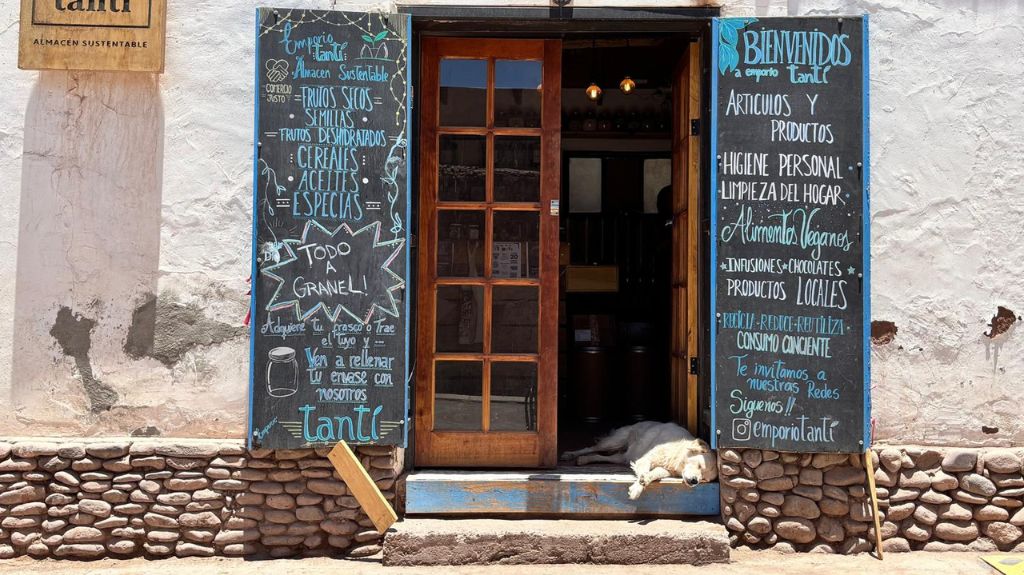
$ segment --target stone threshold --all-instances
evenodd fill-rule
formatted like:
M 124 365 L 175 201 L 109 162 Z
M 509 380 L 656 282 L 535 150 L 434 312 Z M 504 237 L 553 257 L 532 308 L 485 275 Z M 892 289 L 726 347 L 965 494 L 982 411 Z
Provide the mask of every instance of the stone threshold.
M 729 562 L 729 536 L 723 525 L 705 521 L 656 520 L 646 521 L 601 520 L 483 519 L 407 519 L 396 524 L 386 535 L 383 548 L 384 566 L 396 566 L 570 564 L 568 563 L 619 565 L 650 564 L 681 564 L 698 565 Z

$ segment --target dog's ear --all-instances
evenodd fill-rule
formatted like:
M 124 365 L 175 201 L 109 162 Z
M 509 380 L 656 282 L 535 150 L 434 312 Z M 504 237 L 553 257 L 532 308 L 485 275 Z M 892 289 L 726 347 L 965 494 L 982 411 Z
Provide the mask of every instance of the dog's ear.
M 693 450 L 694 454 L 699 454 L 710 453 L 710 447 L 705 441 L 701 439 L 697 439 L 695 442 L 695 446 Z

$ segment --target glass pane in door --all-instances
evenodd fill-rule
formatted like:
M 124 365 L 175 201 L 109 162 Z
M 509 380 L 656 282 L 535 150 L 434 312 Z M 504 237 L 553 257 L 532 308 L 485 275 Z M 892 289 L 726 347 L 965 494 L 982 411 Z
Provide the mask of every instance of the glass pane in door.
M 494 143 L 494 202 L 538 202 L 540 197 L 540 166 L 541 142 L 539 137 L 522 137 L 496 136 Z
M 443 201 L 462 201 L 483 202 L 486 198 L 486 140 L 485 136 L 441 135 L 439 139 L 439 151 L 438 200 Z
M 540 127 L 541 111 L 542 62 L 532 60 L 500 60 L 495 61 L 495 92 L 494 96 L 495 116 L 495 127 Z
M 437 276 L 442 277 L 482 277 L 484 273 L 484 256 L 485 210 L 440 210 L 438 214 L 437 249 Z
M 437 361 L 435 367 L 434 424 L 434 430 L 478 431 L 482 430 L 483 380 L 483 362 L 465 361 Z
M 539 248 L 540 226 L 540 213 L 535 211 L 495 211 L 493 215 L 492 276 L 496 278 L 508 279 L 513 278 L 538 278 L 540 257 Z
M 499 286 L 492 287 L 492 353 L 538 353 L 538 286 Z
M 435 322 L 435 351 L 439 353 L 451 352 L 455 353 L 460 352 L 479 353 L 483 352 L 484 290 L 482 286 L 443 285 L 437 287 Z
M 478 127 L 486 125 L 487 86 L 487 74 L 488 62 L 484 59 L 459 59 L 445 58 L 440 61 L 440 126 L 471 126 Z
M 491 366 L 490 431 L 536 431 L 537 403 L 537 364 L 533 362 L 494 362 Z

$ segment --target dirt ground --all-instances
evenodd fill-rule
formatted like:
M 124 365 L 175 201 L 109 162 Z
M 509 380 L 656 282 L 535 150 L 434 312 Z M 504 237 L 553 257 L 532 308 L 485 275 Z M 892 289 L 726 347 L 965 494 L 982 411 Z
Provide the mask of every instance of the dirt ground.
M 349 575 L 411 574 L 422 575 L 543 575 L 554 573 L 569 575 L 636 574 L 668 573 L 710 575 L 739 574 L 776 575 L 858 573 L 970 575 L 989 575 L 998 573 L 980 559 L 985 554 L 969 553 L 929 553 L 889 554 L 882 563 L 868 554 L 849 557 L 811 554 L 780 554 L 772 552 L 732 551 L 732 563 L 697 567 L 683 566 L 604 566 L 582 565 L 486 566 L 423 568 L 389 568 L 381 566 L 379 557 L 358 560 L 321 558 L 258 561 L 222 558 L 104 560 L 92 562 L 20 559 L 0 561 L 0 574 L 37 575 L 147 575 L 300 575 L 338 573 Z

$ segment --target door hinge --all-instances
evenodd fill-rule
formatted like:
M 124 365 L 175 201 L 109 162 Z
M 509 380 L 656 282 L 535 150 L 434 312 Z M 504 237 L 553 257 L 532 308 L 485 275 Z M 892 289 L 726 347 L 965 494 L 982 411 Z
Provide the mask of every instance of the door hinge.
M 690 135 L 695 136 L 700 135 L 700 129 L 701 127 L 699 119 L 693 119 L 690 123 Z
M 689 373 L 695 375 L 699 375 L 699 361 L 697 357 L 690 357 L 689 362 L 690 366 L 689 369 Z

